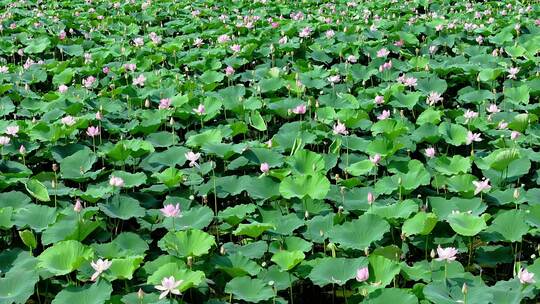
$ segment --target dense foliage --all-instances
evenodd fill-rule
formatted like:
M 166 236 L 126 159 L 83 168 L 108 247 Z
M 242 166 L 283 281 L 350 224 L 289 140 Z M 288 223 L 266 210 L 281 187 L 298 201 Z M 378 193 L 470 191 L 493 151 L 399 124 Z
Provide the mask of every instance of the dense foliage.
M 539 97 L 540 5 L 534 1 L 348 1 L 184 1 L 0 0 L 0 285 L 0 304 L 21 303 L 339 303 L 498 303 L 502 304 L 534 302 L 540 290 L 540 208 Z

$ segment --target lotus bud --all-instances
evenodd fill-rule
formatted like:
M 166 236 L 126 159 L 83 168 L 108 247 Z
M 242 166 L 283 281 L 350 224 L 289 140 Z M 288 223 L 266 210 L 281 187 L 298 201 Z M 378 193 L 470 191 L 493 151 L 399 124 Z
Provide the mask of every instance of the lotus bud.
M 514 189 L 513 196 L 515 200 L 518 200 L 520 196 L 520 192 L 519 188 L 515 188 L 517 189 Z
M 55 180 L 52 180 L 51 182 L 51 186 L 54 188 L 56 188 L 56 184 Z
M 53 163 L 52 168 L 52 169 L 55 173 L 58 169 L 58 165 L 55 163 Z
M 144 104 L 146 108 L 149 108 L 150 107 L 150 103 L 149 99 L 146 99 Z
M 193 258 L 192 256 L 188 256 L 187 258 L 187 262 L 186 264 L 190 267 L 192 267 L 193 263 Z
M 366 247 L 364 250 L 364 254 L 367 256 L 369 256 L 369 247 Z
M 194 195 L 190 195 L 189 198 L 190 200 L 194 200 L 195 199 Z
M 208 200 L 207 195 L 203 195 L 202 199 L 204 204 L 207 204 L 208 202 Z
M 82 211 L 83 207 L 81 202 L 80 199 L 76 199 L 76 200 L 73 210 L 78 213 L 80 213 Z
M 304 215 L 305 219 L 308 219 L 309 217 L 309 212 L 306 210 Z
M 139 300 L 142 300 L 144 297 L 144 293 L 142 289 L 140 287 L 137 293 L 137 296 Z
M 323 230 L 320 230 L 321 231 L 319 231 L 321 238 L 324 234 Z
M 435 258 L 436 254 L 434 249 L 432 249 L 430 253 L 430 256 L 432 259 Z
M 463 283 L 462 289 L 462 293 L 465 294 L 469 293 L 468 292 L 468 287 L 466 283 Z
M 226 254 L 226 250 L 224 246 L 221 246 L 220 249 L 220 253 L 221 255 L 225 255 Z
M 23 155 L 26 154 L 26 147 L 25 149 L 24 145 L 21 145 L 19 149 L 19 153 Z
M 268 282 L 268 284 L 269 286 L 273 286 L 275 282 L 272 280 Z
M 261 264 L 262 267 L 266 267 L 266 265 L 267 265 L 265 261 L 264 260 Z
M 172 127 L 174 125 L 174 121 L 173 117 L 171 117 L 169 123 Z
M 342 214 L 344 209 L 343 206 L 339 206 L 338 209 L 338 214 L 341 215 Z

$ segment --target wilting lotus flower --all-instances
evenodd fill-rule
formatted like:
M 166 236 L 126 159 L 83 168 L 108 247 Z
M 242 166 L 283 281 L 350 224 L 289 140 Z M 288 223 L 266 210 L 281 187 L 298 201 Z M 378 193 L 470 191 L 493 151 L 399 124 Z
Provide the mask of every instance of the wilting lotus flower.
M 333 133 L 337 135 L 339 134 L 343 135 L 347 135 L 348 133 L 348 132 L 345 125 L 339 121 L 334 125 L 333 129 Z
M 161 208 L 160 210 L 165 217 L 179 217 L 180 215 L 180 205 L 178 204 L 174 205 L 172 204 L 168 204 Z
M 110 185 L 114 187 L 123 187 L 124 185 L 124 181 L 123 179 L 119 177 L 111 176 L 109 182 Z
M 189 161 L 189 166 L 191 167 L 195 166 L 195 167 L 199 168 L 199 164 L 197 162 L 200 157 L 200 153 L 195 153 L 191 151 L 188 152 L 184 154 L 185 158 Z
M 488 190 L 488 192 L 491 188 L 490 184 L 489 186 L 489 181 L 491 181 L 487 178 L 483 179 L 485 180 L 479 181 L 473 181 L 473 183 L 475 187 L 474 195 L 476 195 L 479 193 L 485 191 L 483 190 Z
M 358 269 L 357 268 L 356 276 L 356 280 L 359 282 L 363 282 L 369 279 L 369 271 L 368 267 L 363 267 Z
M 442 260 L 449 261 L 454 261 L 458 252 L 456 248 L 452 247 L 443 248 L 439 245 L 437 248 L 437 252 L 438 256 L 437 261 L 444 261 Z
M 478 133 L 474 133 L 470 131 L 468 131 L 466 140 L 466 144 L 469 145 L 474 142 L 478 142 L 482 141 L 482 138 L 479 136 L 482 134 Z
M 260 170 L 262 173 L 266 173 L 269 172 L 269 164 L 265 162 L 263 164 L 262 162 L 260 166 Z
M 151 32 L 149 35 L 149 37 L 154 44 L 159 44 L 161 41 L 161 37 L 156 34 L 155 32 Z
M 299 105 L 292 109 L 292 112 L 295 114 L 299 114 L 301 115 L 306 113 L 306 105 L 303 103 Z
M 95 270 L 94 274 L 91 277 L 91 281 L 96 281 L 96 280 L 102 273 L 108 269 L 109 269 L 112 264 L 112 262 L 106 259 L 105 260 L 99 259 L 96 262 L 92 261 L 91 263 L 91 267 Z
M 157 285 L 154 287 L 158 290 L 162 291 L 158 299 L 162 299 L 166 297 L 169 293 L 179 295 L 182 293 L 178 290 L 178 287 L 182 284 L 183 280 L 176 281 L 174 277 L 172 276 L 168 277 L 162 278 L 161 285 Z
M 534 273 L 532 273 L 528 272 L 525 268 L 520 268 L 520 269 L 518 272 L 518 277 L 520 281 L 520 283 L 525 284 L 532 284 L 536 282 L 534 279 Z

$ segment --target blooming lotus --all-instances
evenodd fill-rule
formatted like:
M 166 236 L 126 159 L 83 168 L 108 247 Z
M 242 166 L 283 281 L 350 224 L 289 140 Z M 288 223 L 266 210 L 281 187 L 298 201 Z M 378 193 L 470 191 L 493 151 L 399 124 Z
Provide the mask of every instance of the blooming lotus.
M 196 162 L 198 161 L 200 157 L 200 153 L 195 153 L 191 151 L 188 151 L 188 152 L 184 154 L 185 158 L 189 161 L 189 166 L 191 167 L 195 166 L 195 167 L 199 168 L 199 164 Z
M 433 158 L 435 155 L 435 148 L 431 147 L 425 149 L 425 153 L 428 158 Z
M 378 120 L 384 120 L 390 117 L 390 111 L 388 110 L 383 110 L 383 112 L 379 115 L 377 117 Z
M 474 142 L 478 142 L 482 141 L 482 138 L 479 136 L 482 134 L 478 133 L 474 133 L 470 131 L 468 131 L 466 140 L 466 144 L 469 145 Z
M 348 133 L 347 129 L 346 131 L 346 126 L 342 123 L 338 121 L 334 126 L 333 129 L 333 133 L 337 135 L 339 134 L 343 135 L 347 135 Z
M 374 100 L 375 104 L 380 105 L 384 103 L 384 96 L 378 95 L 377 95 Z
M 165 217 L 179 217 L 180 215 L 180 205 L 178 204 L 174 205 L 172 204 L 168 204 L 161 208 L 160 210 Z
M 146 77 L 142 74 L 140 74 L 137 78 L 133 79 L 133 80 L 132 84 L 141 87 L 145 85 Z
M 472 182 L 475 187 L 475 189 L 474 194 L 476 195 L 479 193 L 485 191 L 483 190 L 488 190 L 488 192 L 491 188 L 492 187 L 488 184 L 490 180 L 486 178 L 487 179 L 485 179 L 481 181 L 474 181 Z
M 96 262 L 92 261 L 91 263 L 91 267 L 95 270 L 94 274 L 91 277 L 91 281 L 96 281 L 96 280 L 102 273 L 108 269 L 109 269 L 112 264 L 112 262 L 106 259 L 105 260 L 99 259 Z
M 0 136 L 0 146 L 4 146 L 9 144 L 11 139 L 9 137 L 5 136 Z
M 162 299 L 166 297 L 169 293 L 177 295 L 180 295 L 181 293 L 178 289 L 178 287 L 182 284 L 183 280 L 176 281 L 176 279 L 173 276 L 162 278 L 161 285 L 157 285 L 154 287 L 158 290 L 162 291 L 160 294 L 159 299 Z
M 376 55 L 377 57 L 382 58 L 387 57 L 390 53 L 386 48 L 382 48 L 378 51 L 377 51 Z
M 369 157 L 369 159 L 373 165 L 377 165 L 380 161 L 381 159 L 381 155 L 377 153 L 377 154 L 374 155 Z
M 369 271 L 368 267 L 361 267 L 363 268 L 358 268 L 356 273 L 356 277 L 355 277 L 358 282 L 363 282 L 368 280 L 369 278 Z
M 69 115 L 67 116 L 66 116 L 61 119 L 61 123 L 67 126 L 73 126 L 76 122 L 75 118 Z
M 518 272 L 518 277 L 520 281 L 520 283 L 525 284 L 532 284 L 537 282 L 534 279 L 534 273 L 532 273 L 528 272 L 525 268 L 520 268 L 520 270 Z
M 430 94 L 428 96 L 426 101 L 429 106 L 432 106 L 439 102 L 443 100 L 443 99 L 439 93 L 437 92 L 430 92 Z
M 303 103 L 299 105 L 292 109 L 292 112 L 295 114 L 305 114 L 306 112 L 306 105 Z
M 15 137 L 17 137 L 17 133 L 19 132 L 19 126 L 17 125 L 14 125 L 6 127 L 6 129 L 5 133 L 8 135 Z
M 266 173 L 269 172 L 269 164 L 265 162 L 263 164 L 262 162 L 260 166 L 260 170 L 262 173 Z
M 454 261 L 458 252 L 456 248 L 452 247 L 443 248 L 439 245 L 437 248 L 437 252 L 438 258 L 435 260 L 440 261 L 444 261 L 442 260 L 449 261 Z
M 124 185 L 124 181 L 123 179 L 119 177 L 111 176 L 109 182 L 110 185 L 114 187 L 123 187 Z
M 91 137 L 94 137 L 100 134 L 100 130 L 99 127 L 89 126 L 87 129 L 86 134 Z

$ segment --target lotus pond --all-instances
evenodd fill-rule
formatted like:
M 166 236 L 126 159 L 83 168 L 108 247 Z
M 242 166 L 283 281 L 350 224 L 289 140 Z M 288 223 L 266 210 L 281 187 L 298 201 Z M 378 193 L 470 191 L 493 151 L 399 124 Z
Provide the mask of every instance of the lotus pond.
M 209 303 L 370 303 L 501 304 L 536 303 L 540 293 L 540 152 L 539 97 L 540 5 L 535 1 L 460 1 L 438 0 L 321 1 L 309 0 L 202 1 L 0 0 L 0 304 L 23 303 L 84 304 Z

